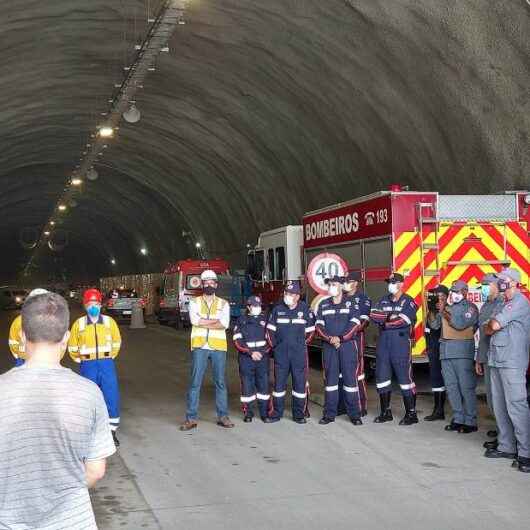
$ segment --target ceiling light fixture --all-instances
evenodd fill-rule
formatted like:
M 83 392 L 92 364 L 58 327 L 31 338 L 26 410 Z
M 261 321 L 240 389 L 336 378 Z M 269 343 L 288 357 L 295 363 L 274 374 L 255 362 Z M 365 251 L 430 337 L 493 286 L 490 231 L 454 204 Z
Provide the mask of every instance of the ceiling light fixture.
M 71 183 L 74 186 L 80 186 L 82 183 L 83 182 L 81 178 L 74 177 L 76 178 L 72 178 Z
M 63 213 L 66 209 L 66 205 L 62 204 L 61 203 L 58 207 L 58 208 L 59 211 L 63 211 Z
M 108 126 L 103 126 L 99 128 L 99 136 L 103 138 L 110 138 L 114 136 L 114 130 L 112 127 Z
M 141 254 L 145 256 L 146 254 L 147 256 L 147 249 L 145 248 L 141 248 L 140 251 Z

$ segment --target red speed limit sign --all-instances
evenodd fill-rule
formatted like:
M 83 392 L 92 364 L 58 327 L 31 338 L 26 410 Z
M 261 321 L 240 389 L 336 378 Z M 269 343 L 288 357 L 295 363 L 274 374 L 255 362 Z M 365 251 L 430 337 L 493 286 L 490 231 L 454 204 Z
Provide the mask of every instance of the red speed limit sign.
M 314 257 L 308 266 L 307 275 L 308 282 L 315 291 L 320 294 L 327 294 L 327 287 L 325 283 L 325 279 L 335 275 L 344 276 L 348 273 L 348 266 L 344 259 L 339 256 L 339 255 L 331 253 L 321 253 Z

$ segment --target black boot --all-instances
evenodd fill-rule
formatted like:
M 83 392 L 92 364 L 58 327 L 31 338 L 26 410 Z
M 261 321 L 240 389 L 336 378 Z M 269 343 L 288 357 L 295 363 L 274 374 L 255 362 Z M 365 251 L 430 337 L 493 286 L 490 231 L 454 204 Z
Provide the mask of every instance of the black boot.
M 117 449 L 120 445 L 120 443 L 117 437 L 116 432 L 117 431 L 112 431 L 112 435 L 115 446 Z
M 382 423 L 390 421 L 393 421 L 393 416 L 390 408 L 391 392 L 386 392 L 379 395 L 380 400 L 381 414 L 374 419 L 374 423 Z
M 405 409 L 405 415 L 398 425 L 411 425 L 419 422 L 416 413 L 416 395 L 404 395 L 403 398 Z
M 424 417 L 424 421 L 430 421 L 443 420 L 445 419 L 444 408 L 446 396 L 446 392 L 434 392 L 434 408 L 432 414 L 428 416 Z

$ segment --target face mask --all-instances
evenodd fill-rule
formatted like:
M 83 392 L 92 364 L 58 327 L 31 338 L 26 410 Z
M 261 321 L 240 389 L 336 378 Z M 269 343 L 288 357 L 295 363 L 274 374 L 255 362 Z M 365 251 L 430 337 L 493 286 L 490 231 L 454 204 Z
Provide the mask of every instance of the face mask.
M 285 295 L 283 300 L 284 300 L 285 305 L 289 306 L 289 307 L 294 305 L 294 297 L 290 295 Z
M 500 292 L 503 293 L 508 289 L 509 289 L 509 283 L 503 280 L 500 280 L 498 283 L 498 287 Z
M 482 297 L 485 299 L 489 297 L 491 293 L 490 285 L 481 285 L 481 289 Z
M 452 295 L 452 299 L 453 303 L 457 303 L 461 302 L 464 298 L 464 296 L 460 293 L 453 292 Z
M 100 307 L 96 305 L 92 305 L 87 308 L 87 313 L 90 317 L 95 319 L 99 317 L 100 313 Z
M 335 297 L 339 295 L 340 291 L 338 286 L 334 285 L 330 286 L 329 285 L 328 292 L 330 296 Z
M 216 291 L 216 287 L 212 286 L 204 286 L 203 289 L 203 293 L 209 296 L 209 295 L 213 295 Z
M 345 292 L 349 292 L 353 291 L 354 287 L 353 283 L 347 283 L 343 284 L 343 289 Z
M 389 293 L 394 295 L 395 294 L 399 291 L 399 287 L 398 284 L 394 283 L 389 283 L 388 285 L 388 289 Z
M 250 306 L 249 312 L 250 310 L 250 315 L 255 316 L 259 316 L 261 313 L 261 307 L 257 306 Z

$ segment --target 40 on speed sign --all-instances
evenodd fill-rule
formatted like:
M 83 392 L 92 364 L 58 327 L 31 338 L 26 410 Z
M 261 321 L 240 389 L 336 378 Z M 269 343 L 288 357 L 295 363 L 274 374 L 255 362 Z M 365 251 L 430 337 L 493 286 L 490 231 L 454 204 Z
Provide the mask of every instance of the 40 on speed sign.
M 312 288 L 319 294 L 327 294 L 327 287 L 325 283 L 325 279 L 336 275 L 341 276 L 345 276 L 348 271 L 348 266 L 344 259 L 339 256 L 339 255 L 331 253 L 321 253 L 314 257 L 309 264 L 307 272 L 307 279 Z

